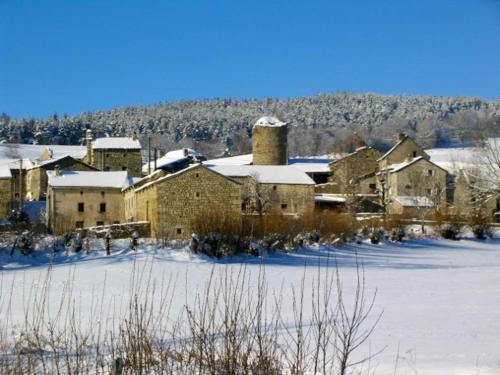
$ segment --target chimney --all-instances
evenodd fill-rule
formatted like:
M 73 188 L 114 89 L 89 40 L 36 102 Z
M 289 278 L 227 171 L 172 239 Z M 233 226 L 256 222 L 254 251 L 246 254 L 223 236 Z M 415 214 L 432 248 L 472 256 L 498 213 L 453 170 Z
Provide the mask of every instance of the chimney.
M 184 156 L 188 156 L 189 152 L 188 154 L 188 149 L 187 148 L 183 148 L 183 154 Z
M 56 165 L 54 168 L 54 175 L 56 176 L 60 176 L 60 169 L 59 165 Z
M 35 158 L 34 160 L 33 158 L 33 164 L 36 165 L 34 166 L 39 165 L 40 159 L 39 158 Z
M 93 165 L 92 143 L 92 138 L 93 138 L 91 129 L 87 129 L 86 132 L 85 140 L 87 149 L 87 160 L 88 164 Z
M 135 141 L 137 140 L 137 134 L 135 130 L 132 135 L 132 140 Z
M 396 137 L 396 141 L 398 142 L 403 140 L 408 136 L 404 133 L 402 132 L 398 132 L 400 133 L 397 133 Z
M 53 157 L 53 150 L 49 147 L 47 147 L 47 155 L 48 159 L 52 159 Z

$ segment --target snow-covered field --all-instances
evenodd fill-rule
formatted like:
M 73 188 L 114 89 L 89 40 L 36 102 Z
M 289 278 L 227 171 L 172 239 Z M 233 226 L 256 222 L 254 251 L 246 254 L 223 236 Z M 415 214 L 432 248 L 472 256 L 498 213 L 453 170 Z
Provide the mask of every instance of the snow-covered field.
M 368 294 L 377 293 L 373 314 L 384 312 L 376 329 L 362 350 L 364 354 L 384 350 L 370 362 L 370 369 L 378 374 L 500 374 L 500 239 L 481 241 L 469 239 L 457 241 L 423 239 L 397 244 L 393 243 L 350 245 L 337 249 L 314 247 L 286 254 L 280 253 L 267 254 L 262 257 L 234 257 L 217 261 L 203 256 L 190 255 L 183 249 L 167 249 L 145 244 L 137 253 L 124 249 L 125 242 L 117 242 L 113 254 L 107 258 L 102 250 L 89 254 L 58 255 L 53 261 L 50 303 L 57 307 L 70 277 L 81 316 L 89 316 L 93 300 L 106 284 L 105 306 L 116 306 L 118 300 L 128 298 L 131 274 L 136 270 L 140 270 L 160 282 L 173 275 L 180 282 L 175 290 L 175 308 L 181 309 L 186 302 L 193 299 L 197 290 L 203 287 L 214 269 L 216 273 L 227 268 L 238 271 L 243 263 L 256 280 L 260 266 L 264 264 L 269 288 L 277 290 L 283 289 L 283 304 L 291 304 L 291 286 L 297 287 L 305 273 L 306 283 L 318 273 L 318 262 L 323 270 L 335 266 L 332 258 L 336 257 L 347 296 L 352 293 L 356 283 L 356 258 L 363 265 Z M 1 253 L 1 312 L 0 319 L 5 320 L 8 310 L 14 320 L 21 321 L 32 292 L 41 286 L 47 267 L 47 255 L 36 257 L 10 256 Z M 285 319 L 292 319 L 290 307 L 284 307 Z M 5 305 L 12 287 L 12 306 Z

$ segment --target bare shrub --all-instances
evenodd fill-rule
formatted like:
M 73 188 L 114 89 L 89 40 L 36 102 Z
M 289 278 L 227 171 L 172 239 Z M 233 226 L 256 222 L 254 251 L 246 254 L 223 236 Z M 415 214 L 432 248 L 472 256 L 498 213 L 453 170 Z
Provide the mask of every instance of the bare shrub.
M 82 316 L 74 294 L 74 273 L 70 274 L 55 312 L 49 310 L 52 279 L 51 267 L 39 282 L 40 288 L 31 288 L 23 321 L 20 325 L 14 324 L 9 307 L 15 294 L 13 286 L 0 296 L 1 317 L 0 332 L 0 374 L 107 374 L 112 373 L 135 374 L 239 374 L 243 375 L 264 374 L 303 374 L 307 372 L 329 374 L 345 374 L 372 357 L 356 355 L 356 361 L 353 355 L 361 350 L 380 318 L 380 314 L 371 320 L 376 293 L 371 298 L 367 297 L 363 271 L 359 266 L 353 294 L 348 294 L 342 287 L 339 271 L 331 258 L 332 264 L 319 268 L 315 276 L 308 278 L 305 273 L 299 286 L 292 290 L 291 311 L 284 308 L 284 289 L 269 290 L 264 266 L 259 269 L 256 281 L 244 265 L 237 269 L 222 268 L 220 272 L 214 270 L 193 301 L 187 301 L 177 314 L 173 312 L 174 296 L 178 287 L 175 277 L 171 276 L 160 281 L 152 279 L 152 262 L 141 267 L 135 266 L 130 277 L 129 295 L 124 311 L 111 305 L 106 312 L 106 280 L 91 302 L 90 316 Z

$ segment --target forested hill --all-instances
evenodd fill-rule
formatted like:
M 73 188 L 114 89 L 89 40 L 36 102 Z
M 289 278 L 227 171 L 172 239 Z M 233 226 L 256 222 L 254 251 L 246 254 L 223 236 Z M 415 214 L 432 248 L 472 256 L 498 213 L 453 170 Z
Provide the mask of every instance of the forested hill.
M 248 151 L 252 125 L 261 115 L 274 115 L 290 123 L 290 155 L 320 154 L 333 151 L 334 146 L 341 149 L 343 139 L 355 132 L 362 136 L 368 143 L 381 146 L 388 145 L 397 131 L 403 131 L 413 136 L 426 147 L 463 143 L 485 130 L 499 131 L 500 127 L 500 100 L 489 101 L 479 98 L 457 97 L 403 96 L 387 96 L 371 94 L 336 93 L 286 99 L 237 99 L 221 98 L 202 100 L 190 100 L 144 106 L 132 106 L 72 116 L 57 114 L 48 119 L 11 119 L 5 113 L 0 116 L 0 140 L 7 142 L 50 144 L 81 144 L 86 129 L 91 127 L 96 135 L 126 135 L 136 131 L 144 141 L 150 134 L 156 146 L 164 150 L 182 146 L 195 147 L 211 156 L 217 155 L 227 148 L 234 154 Z

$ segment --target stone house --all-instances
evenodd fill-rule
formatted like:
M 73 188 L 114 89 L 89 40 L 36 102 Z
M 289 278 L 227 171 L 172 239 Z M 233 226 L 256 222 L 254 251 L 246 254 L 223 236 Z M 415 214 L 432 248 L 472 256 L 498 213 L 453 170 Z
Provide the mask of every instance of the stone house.
M 402 162 L 389 165 L 384 169 L 377 173 L 378 180 L 377 185 L 378 190 L 383 192 L 383 198 L 388 213 L 396 213 L 404 200 L 405 204 L 404 207 L 409 207 L 412 200 L 415 204 L 415 207 L 421 207 L 420 202 L 427 204 L 429 199 L 435 208 L 446 209 L 447 205 L 447 171 L 421 156 L 413 158 L 409 158 Z M 408 197 L 414 197 L 410 200 Z
M 314 210 L 314 189 L 315 183 L 307 174 L 291 166 L 285 165 L 276 166 L 266 165 L 248 165 L 244 166 L 218 165 L 212 165 L 208 168 L 242 183 L 241 198 L 241 209 L 243 214 L 259 214 L 300 215 Z
M 376 183 L 375 174 L 378 169 L 378 159 L 382 157 L 383 153 L 376 149 L 371 147 L 364 146 L 357 149 L 352 153 L 330 163 L 331 175 L 328 180 L 331 185 L 330 193 L 347 193 L 374 194 L 376 189 Z
M 87 153 L 84 159 L 84 162 L 93 166 L 102 171 L 127 171 L 129 176 L 138 177 L 142 177 L 142 150 L 140 142 L 135 135 L 132 137 L 110 137 L 98 138 L 92 141 L 92 134 L 89 129 L 86 135 Z
M 26 199 L 31 200 L 46 200 L 48 179 L 47 174 L 48 171 L 53 171 L 56 167 L 60 170 L 87 171 L 97 171 L 97 168 L 96 168 L 70 156 L 66 155 L 55 159 L 49 159 L 38 163 L 27 169 L 25 173 Z
M 230 225 L 233 232 L 238 233 L 241 228 L 241 183 L 236 181 L 200 164 L 194 164 L 184 169 L 170 174 L 160 170 L 123 189 L 125 218 L 129 221 L 149 221 L 151 226 L 151 236 L 157 238 L 180 239 L 187 238 L 194 232 L 199 232 L 201 227 L 213 225 L 216 229 L 219 220 L 226 225 Z
M 46 207 L 47 225 L 50 232 L 54 234 L 61 234 L 78 228 L 117 224 L 124 221 L 122 189 L 131 183 L 126 171 L 101 172 L 77 171 L 60 171 L 56 169 L 48 172 L 48 186 Z

